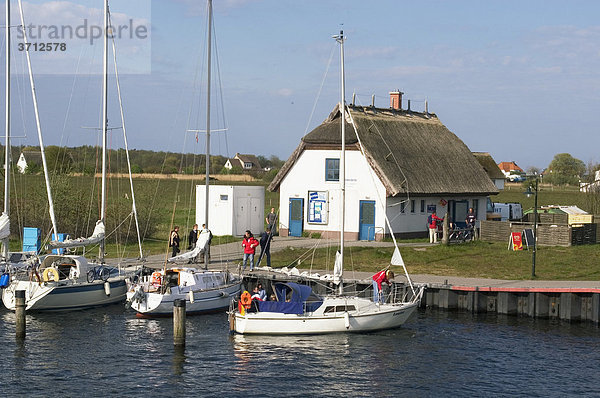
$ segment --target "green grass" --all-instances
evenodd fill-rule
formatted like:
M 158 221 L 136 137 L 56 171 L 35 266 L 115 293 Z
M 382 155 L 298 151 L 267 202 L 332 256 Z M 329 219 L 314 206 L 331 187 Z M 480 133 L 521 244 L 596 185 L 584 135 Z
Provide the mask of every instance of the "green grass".
M 531 278 L 532 251 L 507 251 L 507 243 L 491 243 L 479 241 L 460 245 L 421 247 L 417 248 L 403 247 L 401 251 L 409 272 L 415 274 L 503 279 L 526 280 Z M 544 280 L 600 280 L 600 263 L 597 259 L 598 246 L 594 245 L 567 247 L 539 247 L 537 251 L 536 268 L 536 278 Z M 296 266 L 300 268 L 310 268 L 324 270 L 331 270 L 335 248 L 321 248 L 313 252 L 306 249 L 288 248 L 272 255 L 272 263 L 273 267 L 286 266 Z M 387 266 L 393 253 L 393 248 L 346 247 L 345 270 L 375 272 Z M 391 267 L 396 271 L 401 272 L 401 267 Z M 304 253 L 299 265 L 297 260 Z

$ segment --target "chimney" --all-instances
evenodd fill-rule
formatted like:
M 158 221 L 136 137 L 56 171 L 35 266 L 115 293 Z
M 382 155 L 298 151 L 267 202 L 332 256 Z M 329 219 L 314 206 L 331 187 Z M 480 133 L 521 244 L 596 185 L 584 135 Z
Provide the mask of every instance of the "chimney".
M 401 110 L 402 108 L 402 96 L 404 93 L 399 90 L 396 90 L 398 91 L 388 93 L 390 94 L 390 108 L 391 108 L 395 110 Z

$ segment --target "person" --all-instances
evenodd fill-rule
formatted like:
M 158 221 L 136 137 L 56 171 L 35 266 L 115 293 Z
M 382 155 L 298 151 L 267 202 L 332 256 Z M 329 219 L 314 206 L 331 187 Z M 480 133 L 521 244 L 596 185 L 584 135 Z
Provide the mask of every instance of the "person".
M 267 299 L 266 291 L 263 288 L 261 283 L 257 283 L 259 284 L 257 285 L 259 298 L 262 301 L 266 301 Z
M 465 221 L 467 226 L 471 231 L 471 240 L 475 239 L 474 238 L 474 236 L 476 221 L 476 216 L 474 212 L 473 208 L 469 208 L 469 211 L 466 217 Z
M 207 263 L 207 265 L 210 260 L 210 248 L 213 236 L 211 231 L 206 227 L 206 224 L 202 224 L 202 229 L 201 233 L 208 233 L 209 235 L 208 240 L 205 247 L 204 252 L 203 251 L 201 256 L 199 253 L 200 258 L 200 262 L 202 262 L 206 259 L 208 259 Z
M 172 247 L 172 257 L 175 257 L 180 250 L 179 248 L 180 240 L 179 233 L 178 235 L 179 227 L 175 226 L 173 230 L 171 231 L 169 241 L 169 247 Z
M 388 269 L 389 270 L 383 270 L 377 273 L 372 277 L 373 281 L 373 301 L 376 302 L 383 303 L 382 284 L 386 283 L 389 285 L 393 284 L 389 281 L 394 278 L 394 272 Z
M 265 219 L 267 225 L 267 229 L 274 232 L 273 233 L 274 235 L 276 228 L 277 213 L 276 215 L 275 210 L 273 206 L 270 211 L 267 215 Z
M 254 256 L 256 248 L 259 244 L 258 240 L 256 240 L 250 230 L 246 230 L 245 233 L 244 238 L 242 242 L 242 246 L 244 250 L 243 261 L 243 271 L 245 271 L 247 262 L 249 262 L 250 266 L 250 271 L 253 271 L 254 265 Z
M 437 217 L 436 213 L 434 210 L 433 213 L 429 216 L 427 221 L 429 229 L 429 237 L 430 243 L 437 243 L 437 230 L 438 228 L 437 223 L 443 221 L 443 218 L 441 218 Z
M 265 301 L 261 296 L 260 291 L 258 285 L 254 287 L 251 298 L 252 300 Z
M 260 236 L 260 242 L 261 252 L 257 266 L 259 265 L 263 258 L 263 256 L 266 256 L 267 266 L 269 267 L 271 266 L 270 245 L 272 239 L 271 236 L 270 229 L 267 227 L 266 231 L 262 232 Z
M 193 227 L 188 236 L 188 245 L 187 250 L 192 250 L 195 246 L 198 239 L 198 224 L 194 224 Z

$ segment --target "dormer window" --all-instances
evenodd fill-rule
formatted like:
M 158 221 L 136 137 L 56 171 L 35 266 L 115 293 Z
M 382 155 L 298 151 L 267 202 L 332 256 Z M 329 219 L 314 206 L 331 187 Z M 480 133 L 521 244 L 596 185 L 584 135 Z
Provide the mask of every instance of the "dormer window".
M 252 167 L 252 163 L 250 162 L 245 162 L 244 164 L 244 168 L 247 169 L 251 169 Z

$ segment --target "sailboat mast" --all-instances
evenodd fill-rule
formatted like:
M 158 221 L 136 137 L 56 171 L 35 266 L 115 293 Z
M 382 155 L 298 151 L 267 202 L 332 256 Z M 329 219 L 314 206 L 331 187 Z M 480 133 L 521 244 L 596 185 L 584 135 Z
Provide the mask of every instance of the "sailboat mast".
M 344 59 L 344 41 L 343 30 L 341 30 L 339 36 L 336 37 L 337 42 L 340 43 L 340 49 L 341 65 L 340 69 L 341 89 L 341 96 L 339 105 L 341 124 L 341 151 L 339 175 L 341 191 L 341 205 L 340 240 L 340 251 L 341 269 L 339 289 L 339 293 L 343 295 L 343 275 L 344 253 L 344 242 L 345 220 L 345 198 L 346 194 L 345 161 L 345 82 Z
M 107 107 L 108 103 L 107 99 L 108 81 L 108 31 L 109 27 L 108 14 L 109 11 L 108 0 L 104 0 L 104 41 L 103 64 L 103 83 L 102 104 L 103 108 L 102 127 L 102 158 L 101 209 L 100 221 L 105 225 L 106 201 L 107 154 L 106 147 L 107 147 L 108 113 Z M 100 261 L 103 262 L 105 254 L 105 239 L 103 238 L 100 245 Z
M 5 0 L 5 13 L 6 17 L 5 30 L 6 41 L 5 46 L 6 55 L 5 92 L 5 153 L 4 206 L 3 212 L 8 216 L 10 208 L 10 180 L 9 182 L 10 174 L 10 100 L 10 85 L 11 65 L 10 58 L 11 52 L 10 50 L 11 46 L 10 23 L 11 25 L 10 12 L 10 0 Z M 8 248 L 9 238 L 7 237 L 3 242 L 3 254 L 5 259 L 8 260 Z
M 212 41 L 212 0 L 208 0 L 208 27 L 207 60 L 207 91 L 206 128 L 206 163 L 205 167 L 206 171 L 205 182 L 206 187 L 205 192 L 205 218 L 204 218 L 207 230 L 209 227 L 209 186 L 210 164 L 210 123 L 211 91 L 211 57 L 212 47 L 211 49 Z M 204 256 L 208 256 L 207 252 Z M 207 264 L 205 260 L 205 265 Z

